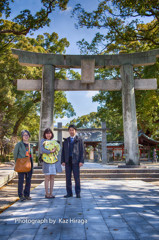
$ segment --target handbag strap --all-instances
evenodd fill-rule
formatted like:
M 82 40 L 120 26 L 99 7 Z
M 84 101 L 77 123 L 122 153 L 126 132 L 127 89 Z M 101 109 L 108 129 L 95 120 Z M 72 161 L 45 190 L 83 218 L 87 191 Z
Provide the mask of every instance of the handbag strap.
M 28 145 L 29 150 L 28 148 L 29 154 L 31 154 L 30 143 Z

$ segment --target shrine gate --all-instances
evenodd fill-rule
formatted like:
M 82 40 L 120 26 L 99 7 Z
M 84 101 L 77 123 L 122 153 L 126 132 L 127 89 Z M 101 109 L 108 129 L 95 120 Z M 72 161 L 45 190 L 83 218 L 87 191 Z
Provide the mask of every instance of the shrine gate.
M 53 119 L 54 97 L 54 91 L 84 91 L 88 90 L 117 91 L 122 91 L 123 126 L 124 130 L 124 141 L 126 161 L 126 165 L 139 165 L 138 135 L 136 113 L 135 90 L 152 90 L 157 89 L 157 79 L 134 79 L 133 67 L 151 65 L 156 62 L 156 57 L 159 57 L 159 49 L 143 52 L 128 54 L 106 55 L 71 55 L 49 54 L 23 51 L 16 49 L 11 49 L 14 56 L 19 58 L 19 64 L 27 66 L 38 66 L 43 68 L 43 77 L 39 80 L 29 80 L 17 79 L 17 89 L 24 91 L 35 91 L 33 90 L 41 91 L 41 104 L 40 127 L 40 132 L 39 137 L 40 139 L 46 127 L 53 128 Z M 94 68 L 109 68 L 120 68 L 121 80 L 95 80 L 94 73 Z M 81 68 L 81 80 L 61 80 L 55 79 L 55 68 Z M 106 155 L 103 155 L 103 163 L 106 162 Z

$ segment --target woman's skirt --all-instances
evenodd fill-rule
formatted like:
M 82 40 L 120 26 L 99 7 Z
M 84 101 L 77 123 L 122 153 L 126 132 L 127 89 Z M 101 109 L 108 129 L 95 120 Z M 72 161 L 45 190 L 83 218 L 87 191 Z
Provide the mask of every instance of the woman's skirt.
M 56 175 L 56 168 L 55 164 L 51 164 L 49 163 L 43 162 L 43 167 L 42 165 L 43 169 L 43 173 L 46 175 Z

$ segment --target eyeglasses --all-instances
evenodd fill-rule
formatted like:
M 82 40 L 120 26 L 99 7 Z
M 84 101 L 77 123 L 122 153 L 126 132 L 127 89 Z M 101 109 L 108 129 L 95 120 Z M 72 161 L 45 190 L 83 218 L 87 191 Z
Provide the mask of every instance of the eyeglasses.
M 24 134 L 23 136 L 28 137 L 29 135 L 28 134 Z

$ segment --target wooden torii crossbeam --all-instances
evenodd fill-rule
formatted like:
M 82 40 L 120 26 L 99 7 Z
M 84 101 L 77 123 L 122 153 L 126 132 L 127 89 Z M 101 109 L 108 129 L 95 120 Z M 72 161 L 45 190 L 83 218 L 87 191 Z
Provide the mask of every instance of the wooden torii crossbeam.
M 14 56 L 19 58 L 19 64 L 27 66 L 39 66 L 43 67 L 43 78 L 39 80 L 28 80 L 18 79 L 17 84 L 17 90 L 30 91 L 36 90 L 41 91 L 41 105 L 40 128 L 40 139 L 43 131 L 47 127 L 53 127 L 53 114 L 54 92 L 55 90 L 62 91 L 93 90 L 116 91 L 122 90 L 123 121 L 124 131 L 124 140 L 126 160 L 126 165 L 139 165 L 138 138 L 135 96 L 135 90 L 152 90 L 157 89 L 157 81 L 155 78 L 151 79 L 134 79 L 133 67 L 152 65 L 156 63 L 156 57 L 159 57 L 159 49 L 143 52 L 128 54 L 106 55 L 61 55 L 30 52 L 15 49 L 11 49 Z M 120 69 L 121 80 L 95 80 L 94 73 L 94 68 L 113 68 L 116 67 Z M 55 68 L 81 68 L 81 80 L 61 80 L 55 79 Z M 106 152 L 102 159 L 103 163 L 106 163 Z

